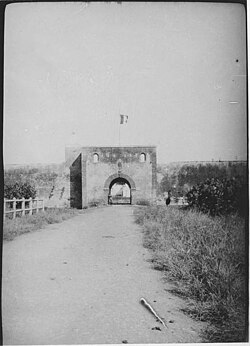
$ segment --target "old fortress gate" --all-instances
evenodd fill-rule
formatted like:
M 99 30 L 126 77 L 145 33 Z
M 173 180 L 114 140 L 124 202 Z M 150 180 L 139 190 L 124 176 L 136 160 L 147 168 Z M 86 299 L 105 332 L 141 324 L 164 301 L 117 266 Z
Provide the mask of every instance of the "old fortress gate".
M 156 182 L 157 178 L 156 171 L 156 146 L 128 146 L 124 147 L 66 147 L 66 165 L 69 169 L 70 173 L 70 207 L 82 208 L 93 203 L 108 203 L 111 195 L 113 203 L 125 203 L 134 204 L 140 200 L 153 200 L 156 196 Z

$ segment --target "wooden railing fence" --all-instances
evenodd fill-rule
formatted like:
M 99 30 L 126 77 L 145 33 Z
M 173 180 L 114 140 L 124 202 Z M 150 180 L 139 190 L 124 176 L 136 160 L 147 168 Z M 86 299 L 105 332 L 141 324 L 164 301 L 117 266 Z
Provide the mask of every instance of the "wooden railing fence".
M 19 215 L 23 216 L 27 214 L 32 215 L 33 213 L 33 209 L 37 214 L 39 210 L 45 211 L 44 210 L 44 200 L 42 199 L 37 199 L 39 198 L 34 199 L 30 198 L 31 199 L 24 199 L 26 198 L 18 199 L 14 198 L 12 199 L 4 199 L 4 218 L 5 220 L 7 214 L 12 214 L 12 218 L 14 219 L 18 215 Z

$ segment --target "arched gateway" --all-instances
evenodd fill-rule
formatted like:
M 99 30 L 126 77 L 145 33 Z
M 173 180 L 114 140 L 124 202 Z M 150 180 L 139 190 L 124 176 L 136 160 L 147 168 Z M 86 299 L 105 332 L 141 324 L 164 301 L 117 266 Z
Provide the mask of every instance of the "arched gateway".
M 105 182 L 104 187 L 104 191 L 109 191 L 108 194 L 108 203 L 111 204 L 132 204 L 132 199 L 133 191 L 136 191 L 136 188 L 135 183 L 132 178 L 125 174 L 119 173 L 118 173 L 111 175 Z
M 70 175 L 70 206 L 78 208 L 82 208 L 89 205 L 101 203 L 108 204 L 112 199 L 112 204 L 134 204 L 140 200 L 153 200 L 156 195 L 156 146 L 133 146 L 129 147 L 80 147 L 76 148 L 66 147 L 66 165 L 69 169 Z

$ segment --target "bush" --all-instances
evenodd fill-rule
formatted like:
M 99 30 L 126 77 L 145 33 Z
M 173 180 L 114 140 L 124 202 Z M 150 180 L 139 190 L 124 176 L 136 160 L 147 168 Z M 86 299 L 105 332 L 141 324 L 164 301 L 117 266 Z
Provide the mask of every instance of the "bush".
M 138 208 L 135 213 L 136 222 L 143 226 L 143 238 L 144 246 L 150 249 L 152 253 L 154 267 L 166 273 L 166 278 L 175 284 L 172 292 L 184 297 L 192 298 L 192 302 L 184 311 L 199 320 L 210 322 L 203 335 L 206 340 L 220 342 L 236 342 L 245 341 L 246 323 L 247 292 L 246 279 L 247 271 L 245 239 L 245 224 L 244 219 L 235 214 L 211 217 L 203 213 L 190 210 L 185 211 L 172 208 L 154 207 Z
M 186 196 L 188 202 L 191 207 L 194 207 L 198 210 L 213 215 L 219 215 L 228 214 L 233 212 L 237 212 L 243 215 L 245 215 L 247 208 L 247 202 L 248 204 L 247 195 L 248 191 L 247 186 L 242 180 L 233 178 L 234 179 L 216 179 L 207 179 L 206 181 L 195 186 L 188 192 Z
M 14 198 L 19 199 L 23 198 L 27 199 L 32 198 L 33 200 L 36 196 L 36 191 L 35 187 L 31 184 L 27 182 L 21 182 L 18 181 L 14 182 L 5 182 L 4 187 L 4 197 L 8 199 L 12 199 Z

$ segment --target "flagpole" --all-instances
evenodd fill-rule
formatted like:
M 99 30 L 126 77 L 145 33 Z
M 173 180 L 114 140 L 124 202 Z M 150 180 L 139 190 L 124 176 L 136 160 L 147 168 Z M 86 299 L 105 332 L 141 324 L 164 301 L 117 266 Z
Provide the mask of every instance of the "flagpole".
M 120 99 L 119 110 L 119 133 L 118 142 L 118 146 L 120 146 L 120 133 L 121 119 L 121 101 Z
M 120 147 L 120 130 L 121 124 L 119 122 L 119 139 L 118 144 Z

